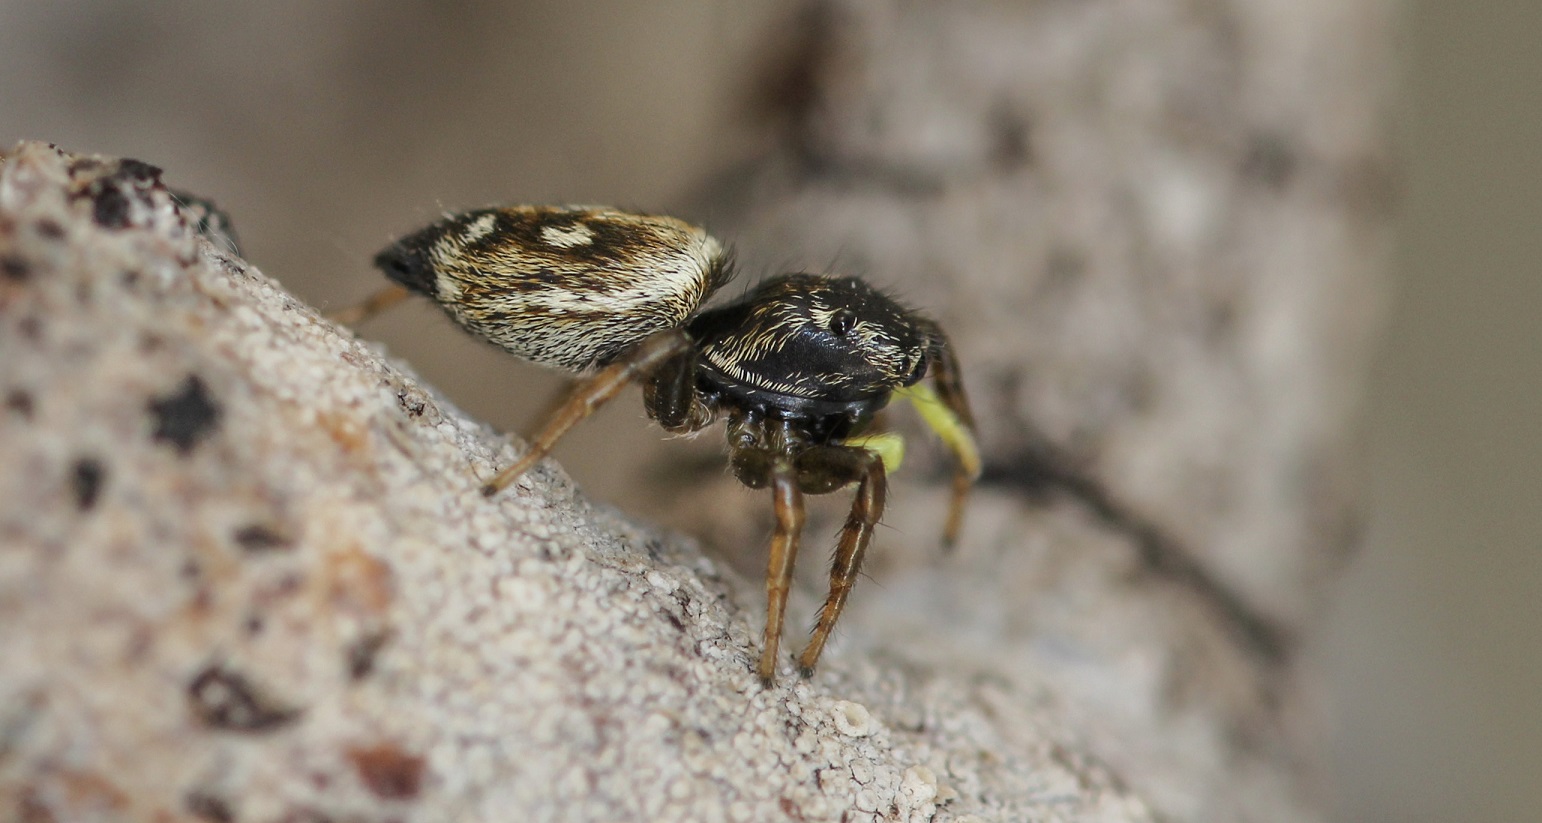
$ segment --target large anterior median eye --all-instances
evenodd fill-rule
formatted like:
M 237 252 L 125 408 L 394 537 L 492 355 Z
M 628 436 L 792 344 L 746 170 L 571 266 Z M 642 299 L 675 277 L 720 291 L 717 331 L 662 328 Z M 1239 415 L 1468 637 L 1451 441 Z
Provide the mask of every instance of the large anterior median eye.
M 856 317 L 854 313 L 846 310 L 839 310 L 832 315 L 829 325 L 830 331 L 836 335 L 842 337 L 846 336 L 852 329 L 856 322 Z

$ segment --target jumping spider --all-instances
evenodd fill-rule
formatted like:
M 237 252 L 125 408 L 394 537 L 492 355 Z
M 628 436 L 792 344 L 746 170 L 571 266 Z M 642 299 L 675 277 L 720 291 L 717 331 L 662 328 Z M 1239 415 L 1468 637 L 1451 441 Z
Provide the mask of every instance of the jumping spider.
M 704 311 L 700 306 L 731 277 L 731 257 L 706 231 L 673 218 L 591 207 L 510 206 L 453 214 L 387 247 L 373 261 L 396 284 L 333 319 L 354 324 L 414 292 L 433 298 L 465 330 L 529 361 L 574 372 L 591 373 L 553 414 L 522 457 L 482 487 L 488 497 L 503 489 L 548 454 L 563 434 L 634 380 L 642 383 L 647 414 L 669 432 L 695 433 L 724 415 L 732 471 L 746 487 L 771 489 L 776 519 L 767 574 L 768 613 L 757 673 L 767 685 L 773 681 L 792 570 L 804 519 L 803 494 L 827 494 L 854 483 L 858 489 L 833 558 L 829 592 L 798 668 L 810 676 L 846 601 L 885 503 L 886 474 L 897 466 L 904 445 L 896 434 L 868 432 L 875 414 L 897 395 L 910 400 L 958 458 L 944 541 L 951 544 L 959 531 L 966 494 L 981 468 L 958 364 L 940 327 L 856 278 L 799 273 L 771 277 L 737 302 Z M 930 371 L 935 390 L 919 382 Z

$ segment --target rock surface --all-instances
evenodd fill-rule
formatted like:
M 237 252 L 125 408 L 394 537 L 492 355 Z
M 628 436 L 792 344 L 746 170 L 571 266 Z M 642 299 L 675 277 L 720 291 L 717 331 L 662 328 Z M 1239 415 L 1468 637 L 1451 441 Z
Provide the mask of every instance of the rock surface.
M 589 503 L 551 460 L 493 502 L 476 487 L 517 452 L 375 347 L 328 323 L 195 224 L 146 165 L 23 143 L 0 166 L 0 815 L 29 820 L 1318 820 L 1309 685 L 1291 656 L 1352 533 L 1353 410 L 1376 309 L 1388 187 L 1381 119 L 1388 3 L 921 3 L 824 2 L 795 77 L 789 147 L 703 199 L 751 274 L 815 260 L 869 276 L 938 315 L 962 354 L 989 467 L 956 552 L 936 550 L 945 495 L 942 460 L 918 447 L 896 484 L 863 581 L 815 678 L 755 682 L 767 502 L 708 469 L 659 485 L 700 545 Z M 813 613 L 819 570 L 807 562 L 791 620 Z M 844 514 L 839 494 L 810 520 L 810 545 Z
M 586 503 L 558 471 L 544 467 L 499 500 L 485 501 L 476 487 L 514 452 L 366 344 L 320 318 L 246 263 L 197 236 L 149 166 L 21 144 L 0 165 L 0 390 L 2 397 L 0 501 L 0 807 L 24 819 L 385 820 L 835 819 L 848 812 L 905 820 L 992 818 L 1151 820 L 1147 807 L 1085 753 L 1021 685 L 860 661 L 808 683 L 790 677 L 763 691 L 750 670 L 760 621 L 755 582 L 724 574 L 696 545 L 652 533 Z

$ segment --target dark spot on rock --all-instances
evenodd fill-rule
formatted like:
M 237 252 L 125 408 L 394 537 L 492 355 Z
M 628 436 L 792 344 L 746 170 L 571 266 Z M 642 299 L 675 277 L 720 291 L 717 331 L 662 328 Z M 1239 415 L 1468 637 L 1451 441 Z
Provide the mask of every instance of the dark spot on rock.
M 990 151 L 991 158 L 998 167 L 1009 169 L 1017 168 L 1031 164 L 1034 158 L 1030 127 L 1027 121 L 1020 116 L 1004 112 L 998 112 L 992 119 L 992 130 L 993 144 Z
M 427 407 L 425 401 L 418 397 L 409 395 L 408 390 L 403 389 L 397 392 L 397 397 L 400 405 L 407 414 L 412 417 L 421 417 Z
M 36 315 L 20 318 L 17 325 L 18 331 L 22 337 L 33 342 L 41 341 L 43 328 L 42 321 Z
M 201 566 L 194 560 L 189 559 L 185 561 L 179 569 L 179 575 L 182 579 L 192 581 L 199 579 L 201 576 Z
M 1208 302 L 1205 313 L 1205 337 L 1215 345 L 1230 346 L 1237 330 L 1241 310 L 1236 299 L 1231 297 L 1219 297 Z
M 294 722 L 301 715 L 298 710 L 285 706 L 260 691 L 242 674 L 216 664 L 206 668 L 196 675 L 188 687 L 188 697 L 193 712 L 200 721 L 213 728 L 246 732 L 267 732 Z
M 16 804 L 16 819 L 21 823 L 57 823 L 57 818 L 34 786 L 27 786 L 21 793 Z
M 94 198 L 93 218 L 102 227 L 112 229 L 119 229 L 128 227 L 131 202 L 126 194 L 118 187 L 105 187 Z
M 210 792 L 199 790 L 192 790 L 186 796 L 184 802 L 189 813 L 195 818 L 213 823 L 233 823 L 235 819 L 234 812 L 228 801 Z
M 1058 247 L 1051 250 L 1045 265 L 1045 274 L 1049 285 L 1058 287 L 1075 281 L 1084 275 L 1087 269 L 1087 258 L 1079 252 L 1063 247 Z
M 265 627 L 265 622 L 261 615 L 253 613 L 247 616 L 244 622 L 244 628 L 247 634 L 253 636 L 260 634 Z
M 143 192 L 159 184 L 161 169 L 138 160 L 126 159 L 119 162 L 114 173 L 91 182 L 86 195 L 93 201 L 93 218 L 101 226 L 111 229 L 126 228 L 130 223 L 134 199 L 143 197 Z
M 1300 165 L 1298 156 L 1282 136 L 1271 134 L 1259 134 L 1250 139 L 1243 159 L 1241 169 L 1244 176 L 1261 182 L 1270 189 L 1281 190 L 1293 179 Z
M 391 638 L 391 633 L 388 629 L 370 633 L 352 643 L 347 649 L 347 671 L 352 680 L 361 680 L 367 677 L 373 672 L 378 655 Z
M 258 523 L 242 527 L 235 532 L 234 539 L 238 546 L 247 552 L 262 553 L 289 549 L 293 547 L 293 541 L 286 535 L 270 526 Z
M 334 823 L 334 818 L 316 809 L 304 807 L 290 809 L 279 819 L 277 823 Z
M 27 420 L 31 420 L 35 411 L 35 403 L 32 394 L 22 389 L 13 389 L 6 393 L 4 402 L 5 408 Z
M 93 458 L 83 458 L 76 461 L 73 467 L 71 479 L 72 487 L 77 507 L 83 511 L 91 510 L 98 500 L 105 479 L 106 471 L 100 461 Z
M 420 792 L 425 763 L 424 758 L 405 751 L 395 744 L 384 743 L 370 747 L 349 749 L 347 753 L 362 781 L 369 790 L 381 798 L 393 800 L 411 800 Z
M 28 279 L 31 273 L 31 269 L 23 259 L 15 255 L 7 255 L 0 258 L 0 275 L 10 280 L 19 282 Z
M 197 443 L 216 429 L 221 411 L 211 397 L 203 380 L 196 375 L 189 375 L 175 393 L 150 401 L 149 410 L 155 422 L 153 439 L 170 443 L 184 456 L 190 453 Z
M 118 168 L 113 177 L 121 180 L 138 183 L 153 184 L 158 182 L 163 172 L 160 168 L 136 159 L 124 158 L 119 163 Z
M 41 236 L 51 239 L 59 239 L 65 236 L 65 231 L 63 227 L 55 221 L 48 219 L 43 219 L 38 221 L 35 225 L 37 231 Z
M 126 270 L 120 274 L 119 280 L 122 285 L 127 288 L 132 288 L 136 286 L 140 279 L 140 272 L 133 270 Z

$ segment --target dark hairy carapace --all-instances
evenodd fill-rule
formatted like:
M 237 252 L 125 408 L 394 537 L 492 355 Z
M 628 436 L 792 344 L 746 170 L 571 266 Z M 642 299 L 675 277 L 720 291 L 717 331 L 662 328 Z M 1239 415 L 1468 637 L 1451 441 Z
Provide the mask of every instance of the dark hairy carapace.
M 563 434 L 630 383 L 642 383 L 647 414 L 669 432 L 692 433 L 724 418 L 732 471 L 745 486 L 770 489 L 776 518 L 767 573 L 768 614 L 757 672 L 766 684 L 773 682 L 787 596 L 804 517 L 802 494 L 825 494 L 853 484 L 858 488 L 834 555 L 826 600 L 798 664 L 804 676 L 811 674 L 847 599 L 886 501 L 887 473 L 897 466 L 904 447 L 896 434 L 872 431 L 873 416 L 897 396 L 909 400 L 958 458 L 944 541 L 956 539 L 968 490 L 981 467 L 955 355 L 939 325 L 856 278 L 797 273 L 768 278 L 738 301 L 704 311 L 701 306 L 731 277 L 731 258 L 704 230 L 673 218 L 594 207 L 512 206 L 454 214 L 390 245 L 374 261 L 396 285 L 333 318 L 355 324 L 412 292 L 430 297 L 467 331 L 529 361 L 587 375 L 552 415 L 521 458 L 482 487 L 489 497 L 507 486 L 549 453 Z

